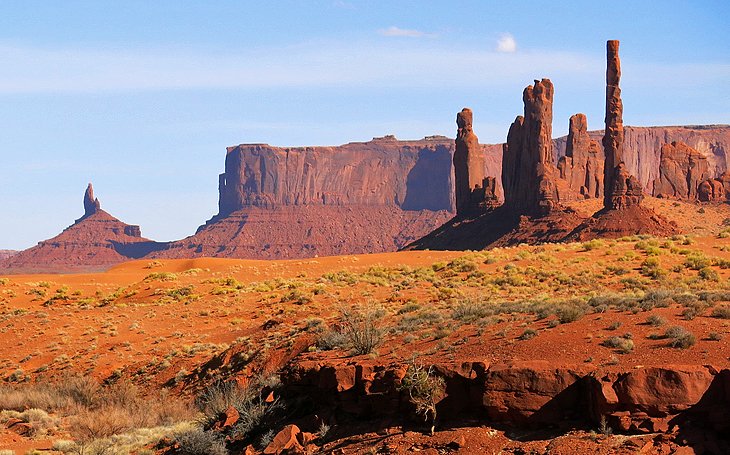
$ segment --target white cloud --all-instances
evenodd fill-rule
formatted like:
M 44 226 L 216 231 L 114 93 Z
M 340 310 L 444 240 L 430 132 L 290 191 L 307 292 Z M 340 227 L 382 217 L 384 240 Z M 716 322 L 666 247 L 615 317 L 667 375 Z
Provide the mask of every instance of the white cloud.
M 503 53 L 512 53 L 516 52 L 517 44 L 515 39 L 510 33 L 506 33 L 501 35 L 497 42 L 497 51 Z
M 408 29 L 404 29 L 393 26 L 386 29 L 381 29 L 377 31 L 381 35 L 391 37 L 407 37 L 416 38 L 421 37 L 428 36 L 428 34 L 424 32 L 418 30 Z
M 578 84 L 602 85 L 605 62 L 602 52 L 595 55 L 551 51 L 508 53 L 455 47 L 433 41 L 411 40 L 407 42 L 387 43 L 358 42 L 350 43 L 315 42 L 297 45 L 219 53 L 186 48 L 106 50 L 72 48 L 56 49 L 12 46 L 0 44 L 0 61 L 4 62 L 0 74 L 0 94 L 31 93 L 92 93 L 167 90 L 222 89 L 254 90 L 268 88 L 395 87 L 426 88 L 450 86 L 474 87 L 481 90 L 487 87 L 523 87 L 536 78 L 548 77 L 562 83 L 562 87 Z M 631 75 L 642 84 L 655 84 L 654 75 L 666 71 L 679 77 L 687 87 L 714 84 L 730 76 L 730 65 L 722 63 L 687 64 L 651 64 L 647 62 L 633 62 Z M 454 71 L 452 62 L 459 62 L 459 71 Z M 629 72 L 625 72 L 626 82 L 630 81 Z

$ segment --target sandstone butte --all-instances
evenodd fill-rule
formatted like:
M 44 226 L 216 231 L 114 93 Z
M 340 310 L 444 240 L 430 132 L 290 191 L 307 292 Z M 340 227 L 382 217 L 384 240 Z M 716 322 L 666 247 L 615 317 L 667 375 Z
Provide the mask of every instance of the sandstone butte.
M 104 269 L 121 262 L 142 257 L 155 247 L 155 243 L 141 236 L 141 232 L 139 226 L 125 224 L 102 209 L 99 200 L 94 197 L 92 184 L 90 182 L 84 194 L 83 204 L 85 212 L 83 216 L 57 236 L 39 243 L 35 246 L 10 256 L 0 262 L 0 270 L 4 270 L 26 273 L 69 271 L 92 271 Z

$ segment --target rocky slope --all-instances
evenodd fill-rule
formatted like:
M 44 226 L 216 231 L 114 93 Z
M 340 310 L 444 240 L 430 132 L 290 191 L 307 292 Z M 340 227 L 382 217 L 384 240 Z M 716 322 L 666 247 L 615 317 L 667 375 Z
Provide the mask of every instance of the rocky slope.
M 94 198 L 92 185 L 89 184 L 84 197 L 85 212 L 83 216 L 57 236 L 39 243 L 35 246 L 0 261 L 0 270 L 4 273 L 29 273 L 71 271 L 84 271 L 99 270 L 124 261 L 142 257 L 156 247 L 156 243 L 142 237 L 139 226 L 125 224 L 100 208 L 99 200 Z
M 2 260 L 10 257 L 19 252 L 15 250 L 0 250 L 0 260 Z

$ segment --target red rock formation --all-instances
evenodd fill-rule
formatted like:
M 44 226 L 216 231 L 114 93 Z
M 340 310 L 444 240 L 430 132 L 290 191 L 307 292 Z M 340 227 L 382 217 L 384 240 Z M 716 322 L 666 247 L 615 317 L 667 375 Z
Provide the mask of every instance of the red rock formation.
M 518 428 L 571 425 L 581 422 L 592 426 L 604 419 L 610 428 L 623 433 L 675 432 L 693 426 L 707 431 L 706 435 L 722 436 L 730 428 L 727 418 L 727 407 L 730 403 L 730 370 L 700 365 L 669 365 L 638 367 L 629 371 L 601 371 L 591 364 L 554 365 L 546 361 L 518 361 L 496 364 L 480 361 L 464 361 L 456 365 L 435 365 L 433 371 L 445 380 L 446 394 L 436 405 L 441 422 L 472 416 L 488 416 L 490 421 L 504 423 Z M 406 397 L 398 389 L 407 371 L 403 364 L 379 365 L 365 360 L 333 365 L 317 361 L 301 359 L 286 367 L 282 377 L 284 394 L 308 399 L 315 404 L 317 413 L 361 415 L 385 417 L 404 414 Z
M 558 167 L 561 178 L 567 181 L 568 187 L 572 192 L 585 198 L 600 198 L 603 194 L 603 173 L 604 157 L 598 143 L 591 139 L 587 131 L 587 120 L 584 114 L 579 113 L 571 116 L 569 123 L 569 132 L 567 138 L 565 155 L 558 160 Z
M 404 210 L 453 210 L 451 174 L 451 156 L 454 146 L 453 141 L 440 137 L 418 141 L 400 141 L 388 136 L 364 143 L 352 143 L 337 147 L 302 147 L 292 148 L 272 147 L 264 144 L 231 146 L 227 150 L 225 172 L 219 179 L 220 193 L 219 216 L 224 216 L 247 207 L 311 206 L 315 205 L 336 206 L 352 205 L 363 206 L 397 206 Z
M 195 235 L 166 245 L 164 249 L 153 253 L 151 257 L 198 257 L 202 256 L 274 259 L 394 251 L 432 230 L 452 216 L 453 198 L 451 164 L 454 141 L 444 137 L 433 137 L 418 141 L 399 141 L 391 136 L 364 143 L 352 143 L 337 147 L 280 148 L 263 145 L 241 145 L 227 149 L 225 173 L 221 175 L 219 214 L 199 229 Z
M 156 243 L 142 237 L 139 226 L 125 224 L 100 208 L 98 200 L 93 198 L 93 190 L 89 184 L 84 200 L 85 215 L 57 236 L 51 239 L 39 242 L 36 246 L 18 253 L 0 262 L 0 271 L 14 273 L 81 271 L 100 270 L 112 265 L 128 260 L 142 257 L 158 246 Z
M 698 199 L 702 202 L 718 202 L 726 200 L 727 193 L 724 182 L 730 183 L 730 176 L 726 173 L 716 179 L 708 179 L 701 182 L 698 187 L 697 193 Z
M 6 259 L 18 253 L 18 251 L 14 250 L 0 250 L 0 260 Z
M 85 192 L 84 197 L 83 203 L 85 212 L 83 218 L 87 217 L 92 215 L 100 210 L 100 203 L 98 199 L 94 197 L 93 187 L 91 183 L 89 183 Z
M 474 134 L 472 125 L 473 115 L 471 109 L 465 108 L 457 114 L 458 129 L 453 159 L 455 180 L 455 195 L 457 215 L 465 216 L 482 213 L 488 208 L 492 208 L 498 205 L 498 200 L 496 191 L 496 180 L 492 177 L 485 177 L 486 166 L 483 149 L 479 144 L 478 137 Z
M 554 165 L 554 158 L 552 137 L 552 107 L 554 90 L 553 85 L 548 78 L 540 81 L 536 80 L 534 86 L 529 86 L 523 91 L 524 116 L 518 116 L 511 126 L 503 150 L 502 180 L 505 197 L 505 206 L 516 213 L 545 215 L 558 206 L 559 199 L 556 181 L 557 171 Z
M 659 170 L 659 177 L 654 181 L 653 190 L 653 196 L 658 197 L 691 200 L 699 199 L 697 191 L 701 183 L 709 178 L 707 158 L 682 142 L 673 142 L 669 144 L 664 144 L 661 148 L 661 158 Z
M 605 162 L 604 167 L 604 208 L 609 209 L 621 209 L 635 205 L 639 205 L 643 197 L 642 189 L 638 180 L 628 172 L 624 163 L 624 132 L 622 116 L 623 112 L 623 106 L 621 98 L 621 91 L 619 86 L 621 74 L 619 54 L 619 41 L 610 39 L 607 43 L 606 98 L 605 130 L 603 140 Z

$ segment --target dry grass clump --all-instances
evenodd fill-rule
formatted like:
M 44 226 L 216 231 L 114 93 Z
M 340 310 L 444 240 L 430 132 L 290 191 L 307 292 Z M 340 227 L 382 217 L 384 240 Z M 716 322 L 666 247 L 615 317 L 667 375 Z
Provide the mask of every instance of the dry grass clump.
M 75 448 L 100 445 L 101 441 L 136 429 L 158 427 L 193 419 L 195 414 L 187 404 L 162 392 L 157 396 L 143 396 L 135 385 L 122 381 L 106 387 L 102 387 L 92 379 L 84 377 L 68 377 L 56 383 L 23 384 L 12 387 L 6 386 L 0 388 L 0 415 L 19 418 L 31 424 L 34 432 L 43 433 L 59 426 L 62 419 L 64 428 L 74 439 Z

